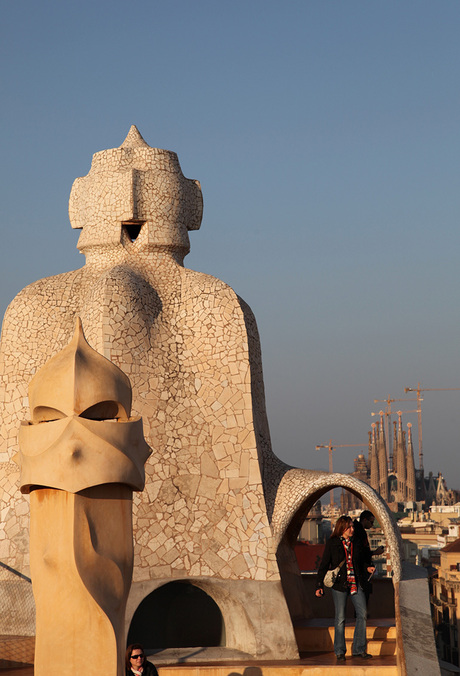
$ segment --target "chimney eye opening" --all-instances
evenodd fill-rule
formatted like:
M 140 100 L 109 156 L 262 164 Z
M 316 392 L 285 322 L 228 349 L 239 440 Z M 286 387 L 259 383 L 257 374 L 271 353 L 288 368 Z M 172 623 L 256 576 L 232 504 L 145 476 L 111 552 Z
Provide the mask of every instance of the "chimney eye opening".
M 139 235 L 142 227 L 144 225 L 145 221 L 140 220 L 136 219 L 131 220 L 122 222 L 122 226 L 127 236 L 131 242 L 135 242 Z
M 99 402 L 88 408 L 79 415 L 82 418 L 98 421 L 124 420 L 128 420 L 127 414 L 123 407 L 120 403 L 113 401 L 102 401 L 104 402 Z
M 42 406 L 38 406 L 33 410 L 32 419 L 34 423 L 39 423 L 54 422 L 58 420 L 62 419 L 66 417 L 65 413 L 57 409 L 52 407 Z

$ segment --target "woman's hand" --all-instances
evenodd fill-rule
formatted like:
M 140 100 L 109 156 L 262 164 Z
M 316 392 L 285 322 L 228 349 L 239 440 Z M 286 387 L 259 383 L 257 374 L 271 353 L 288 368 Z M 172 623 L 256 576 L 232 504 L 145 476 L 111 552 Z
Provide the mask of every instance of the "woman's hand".
M 323 589 L 320 588 L 316 590 L 315 594 L 318 598 L 319 597 L 323 596 Z
M 368 567 L 367 568 L 367 572 L 372 575 L 375 571 L 376 567 L 374 566 L 370 566 Z

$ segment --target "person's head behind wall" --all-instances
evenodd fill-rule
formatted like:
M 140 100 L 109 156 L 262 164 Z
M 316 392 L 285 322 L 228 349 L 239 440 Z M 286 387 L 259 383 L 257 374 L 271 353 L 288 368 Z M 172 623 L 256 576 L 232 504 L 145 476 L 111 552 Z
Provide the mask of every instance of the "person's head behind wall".
M 364 510 L 360 515 L 359 521 L 363 526 L 366 529 L 372 528 L 374 524 L 375 519 L 373 513 L 368 510 Z

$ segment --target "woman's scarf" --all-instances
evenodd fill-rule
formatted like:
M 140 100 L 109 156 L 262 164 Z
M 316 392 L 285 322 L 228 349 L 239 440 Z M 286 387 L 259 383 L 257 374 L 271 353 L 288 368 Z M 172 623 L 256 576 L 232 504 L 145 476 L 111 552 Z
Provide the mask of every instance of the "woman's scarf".
M 356 594 L 358 590 L 356 580 L 352 559 L 353 555 L 353 542 L 349 539 L 341 538 L 345 550 L 346 562 L 347 582 L 350 588 L 350 595 Z

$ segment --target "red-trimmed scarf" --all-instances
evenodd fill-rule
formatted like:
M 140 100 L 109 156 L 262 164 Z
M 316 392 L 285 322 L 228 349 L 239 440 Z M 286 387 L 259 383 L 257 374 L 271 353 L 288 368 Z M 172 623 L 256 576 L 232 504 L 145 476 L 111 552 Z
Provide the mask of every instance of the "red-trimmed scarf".
M 342 542 L 344 547 L 346 559 L 347 582 L 350 588 L 350 595 L 356 594 L 358 590 L 356 580 L 352 559 L 353 555 L 353 542 L 349 539 L 342 538 Z

